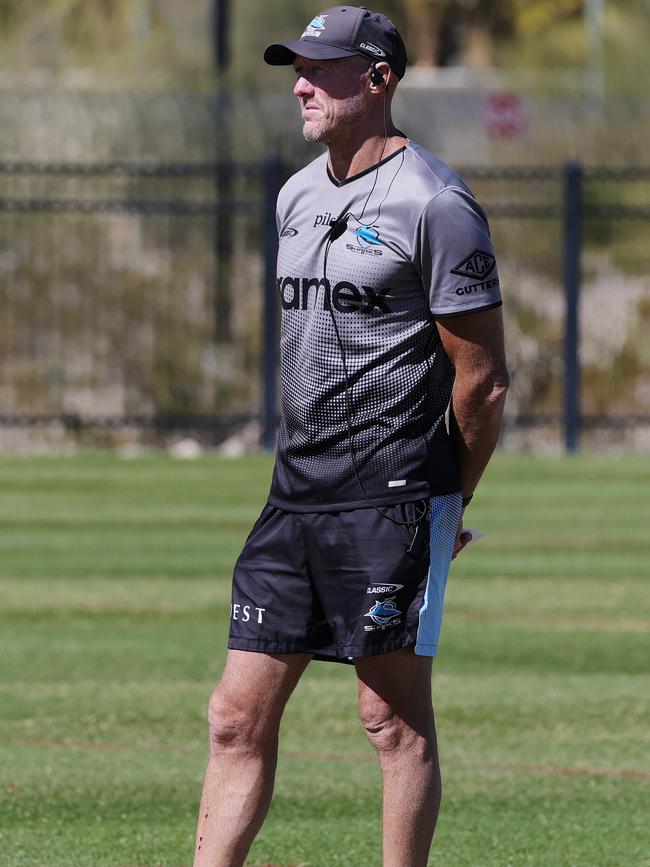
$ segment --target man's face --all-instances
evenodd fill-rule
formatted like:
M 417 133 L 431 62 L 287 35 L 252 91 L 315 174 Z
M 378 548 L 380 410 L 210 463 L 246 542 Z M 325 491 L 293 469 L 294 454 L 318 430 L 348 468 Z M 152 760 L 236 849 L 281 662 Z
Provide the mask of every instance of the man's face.
M 368 62 L 359 56 L 333 60 L 310 60 L 296 55 L 293 63 L 297 78 L 293 91 L 299 101 L 304 124 L 303 133 L 306 140 L 330 144 L 349 136 L 353 128 L 364 119 L 368 110 Z

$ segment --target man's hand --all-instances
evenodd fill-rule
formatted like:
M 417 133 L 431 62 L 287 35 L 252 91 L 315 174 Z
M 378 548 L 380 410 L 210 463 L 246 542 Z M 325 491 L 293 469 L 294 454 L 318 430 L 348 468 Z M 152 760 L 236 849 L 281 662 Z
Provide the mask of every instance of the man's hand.
M 462 511 L 456 535 L 452 560 L 456 558 L 457 556 L 472 538 L 471 534 L 463 531 L 463 520 L 464 510 Z

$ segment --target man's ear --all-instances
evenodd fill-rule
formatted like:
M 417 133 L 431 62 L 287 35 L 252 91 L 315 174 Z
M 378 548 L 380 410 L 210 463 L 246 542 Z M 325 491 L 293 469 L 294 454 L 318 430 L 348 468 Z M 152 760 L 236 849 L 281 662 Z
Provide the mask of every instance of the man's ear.
M 370 82 L 373 87 L 378 88 L 382 88 L 387 87 L 390 77 L 390 67 L 388 63 L 384 62 L 373 62 L 370 69 Z

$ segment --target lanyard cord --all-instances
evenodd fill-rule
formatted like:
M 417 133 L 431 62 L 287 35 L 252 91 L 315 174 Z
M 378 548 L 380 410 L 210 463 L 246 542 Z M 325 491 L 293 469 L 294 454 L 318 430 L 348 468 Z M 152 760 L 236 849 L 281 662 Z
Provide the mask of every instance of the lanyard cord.
M 417 533 L 417 525 L 428 514 L 429 508 L 427 501 L 423 498 L 418 504 L 418 510 L 413 521 L 400 521 L 383 512 L 370 498 L 361 479 L 357 463 L 352 417 L 351 394 L 351 386 L 346 354 L 340 331 L 331 300 L 331 290 L 329 281 L 327 277 L 327 264 L 330 248 L 335 239 L 330 234 L 326 243 L 323 267 L 323 281 L 326 305 L 332 322 L 340 354 L 344 376 L 344 402 L 348 439 L 349 453 L 354 474 L 361 491 L 369 506 L 384 518 L 399 526 L 411 527 L 416 525 L 416 531 L 408 551 L 413 547 Z

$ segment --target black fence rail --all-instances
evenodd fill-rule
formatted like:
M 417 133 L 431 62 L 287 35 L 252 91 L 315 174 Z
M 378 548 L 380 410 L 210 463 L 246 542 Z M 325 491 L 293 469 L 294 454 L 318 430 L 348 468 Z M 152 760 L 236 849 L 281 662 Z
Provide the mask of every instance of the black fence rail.
M 290 169 L 272 154 L 264 162 L 232 164 L 128 162 L 99 164 L 0 162 L 0 427 L 39 426 L 57 422 L 70 432 L 96 427 L 227 433 L 248 420 L 259 420 L 263 444 L 273 446 L 277 417 L 277 327 L 275 198 Z M 508 327 L 513 384 L 505 425 L 506 432 L 556 429 L 568 451 L 579 449 L 582 434 L 601 430 L 627 431 L 650 426 L 650 417 L 644 410 L 650 375 L 645 336 L 650 325 L 650 251 L 646 236 L 650 217 L 650 168 L 587 168 L 571 162 L 560 167 L 460 169 L 488 212 L 499 258 Z
M 555 332 L 555 378 L 563 384 L 561 396 L 555 389 L 556 412 L 546 413 L 541 408 L 549 403 L 538 392 L 537 405 L 542 411 L 511 414 L 506 417 L 506 429 L 562 426 L 565 450 L 578 450 L 582 431 L 615 430 L 649 427 L 650 413 L 639 412 L 641 396 L 650 385 L 650 370 L 642 345 L 642 323 L 648 323 L 650 249 L 646 245 L 650 216 L 650 167 L 614 169 L 582 166 L 579 162 L 570 162 L 558 168 L 468 168 L 460 173 L 476 188 L 481 188 L 481 197 L 497 237 L 498 253 L 510 255 L 509 241 L 503 228 L 507 221 L 517 221 L 521 227 L 531 226 L 543 239 L 545 261 L 534 264 L 538 275 L 551 275 L 562 294 L 561 335 Z M 621 305 L 635 304 L 637 310 L 629 317 L 629 328 L 597 359 L 588 359 L 580 347 L 596 336 L 592 317 L 587 322 L 580 312 L 598 302 L 598 268 L 607 273 L 609 304 L 604 306 L 597 328 L 604 331 L 611 327 L 610 316 Z M 522 298 L 515 278 L 504 279 L 506 306 L 528 307 L 528 312 L 543 320 L 545 304 L 554 300 L 542 294 L 541 303 L 530 304 L 531 298 Z M 530 255 L 530 246 L 514 252 L 524 262 Z M 536 330 L 540 343 L 544 336 L 544 325 L 538 320 Z M 524 228 L 528 244 L 537 245 L 529 230 Z M 524 202 L 520 199 L 522 182 L 526 186 Z M 640 332 L 635 334 L 634 323 L 640 323 Z

